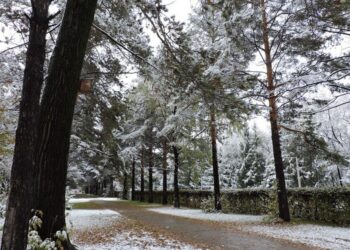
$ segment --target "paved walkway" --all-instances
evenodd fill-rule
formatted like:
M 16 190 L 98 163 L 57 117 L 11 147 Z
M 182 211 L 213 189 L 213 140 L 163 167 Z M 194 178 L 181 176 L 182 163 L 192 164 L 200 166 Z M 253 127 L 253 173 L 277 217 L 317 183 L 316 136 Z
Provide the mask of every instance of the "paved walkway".
M 136 221 L 147 226 L 155 231 L 161 231 L 165 232 L 178 240 L 205 248 L 210 249 L 215 249 L 264 250 L 282 249 L 285 250 L 296 250 L 315 249 L 304 245 L 294 243 L 287 241 L 268 238 L 252 233 L 243 232 L 239 230 L 239 225 L 231 223 L 222 223 L 191 219 L 179 217 L 148 211 L 146 206 L 120 201 L 121 202 L 94 201 L 95 205 L 97 205 L 101 208 L 111 209 L 117 211 L 128 218 Z

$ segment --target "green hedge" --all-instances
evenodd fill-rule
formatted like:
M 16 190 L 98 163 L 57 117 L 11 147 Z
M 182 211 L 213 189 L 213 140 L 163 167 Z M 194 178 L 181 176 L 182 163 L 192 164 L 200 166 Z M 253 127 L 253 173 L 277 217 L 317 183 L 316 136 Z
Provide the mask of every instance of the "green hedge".
M 222 192 L 222 208 L 223 212 L 228 213 L 232 213 L 251 214 L 255 215 L 268 214 L 270 210 L 271 204 L 272 191 L 263 189 L 248 189 L 244 190 L 238 190 L 230 192 Z
M 293 217 L 307 220 L 316 221 L 339 224 L 340 225 L 350 225 L 350 189 L 342 188 L 329 188 L 327 189 L 294 189 L 288 190 L 288 195 L 291 213 Z
M 290 211 L 293 218 L 299 218 L 305 220 L 314 221 L 344 225 L 350 225 L 350 188 L 326 188 L 322 189 L 310 188 L 306 189 L 289 189 L 288 192 Z M 263 214 L 275 214 L 277 209 L 276 194 L 275 190 L 267 189 L 241 189 L 243 190 L 227 191 L 222 192 L 222 202 L 223 212 L 230 213 L 252 214 L 256 215 Z M 211 191 L 203 191 L 185 190 L 180 192 L 180 202 L 181 206 L 193 208 L 200 208 L 201 201 L 213 195 Z M 155 203 L 162 203 L 162 191 L 155 191 L 153 199 Z M 168 204 L 173 204 L 173 191 L 168 192 Z M 140 191 L 135 192 L 135 199 L 139 201 L 140 195 Z M 145 201 L 148 201 L 148 193 L 145 191 Z
M 183 190 L 181 191 L 180 192 L 180 205 L 185 207 L 194 208 L 200 208 L 200 205 L 203 199 L 206 199 L 213 194 L 212 193 L 211 191 L 201 191 L 187 190 Z M 162 191 L 154 191 L 153 194 L 153 199 L 154 203 L 162 203 Z M 174 195 L 172 191 L 168 191 L 167 193 L 168 199 L 168 204 L 173 204 L 174 200 Z M 135 195 L 135 200 L 140 200 L 140 192 L 136 190 Z M 148 202 L 148 193 L 146 190 L 144 193 L 144 200 Z

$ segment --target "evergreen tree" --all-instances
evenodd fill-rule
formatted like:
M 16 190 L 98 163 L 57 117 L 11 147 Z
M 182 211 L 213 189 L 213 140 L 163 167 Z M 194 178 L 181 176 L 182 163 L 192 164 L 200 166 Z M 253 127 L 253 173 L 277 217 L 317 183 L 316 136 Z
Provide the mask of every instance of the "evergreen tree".
M 37 178 L 37 192 L 35 202 L 35 208 L 42 211 L 45 216 L 42 226 L 39 232 L 40 236 L 44 239 L 53 237 L 57 231 L 64 230 L 65 226 L 65 189 L 70 135 L 75 104 L 80 84 L 79 80 L 90 30 L 93 20 L 96 7 L 97 1 L 85 1 L 77 2 L 68 0 L 60 31 L 49 69 L 47 82 L 44 91 L 41 104 L 39 123 L 38 142 L 36 146 L 36 163 L 38 171 Z M 63 243 L 67 249 L 71 248 L 69 241 Z
M 45 50 L 46 44 L 46 35 L 49 24 L 49 18 L 48 13 L 49 5 L 48 1 L 37 0 L 32 2 L 32 13 L 30 19 L 30 27 L 28 47 L 26 57 L 26 63 L 23 80 L 23 84 L 18 124 L 16 132 L 16 141 L 12 168 L 11 173 L 10 190 L 1 247 L 3 249 L 26 249 L 28 228 L 30 216 L 30 212 L 33 207 L 33 198 L 35 194 L 33 187 L 35 184 L 34 180 L 35 170 L 35 149 L 38 133 L 36 129 L 38 124 L 40 95 L 44 77 Z
M 241 157 L 243 161 L 237 174 L 237 182 L 238 186 L 242 188 L 251 187 L 261 187 L 263 179 L 263 174 L 265 171 L 265 159 L 263 153 L 258 151 L 261 149 L 261 142 L 258 136 L 256 131 L 256 127 L 254 127 L 252 136 L 250 133 L 249 128 L 245 128 L 243 138 L 243 143 L 241 143 Z
M 241 37 L 248 45 L 244 48 L 249 48 L 255 51 L 256 54 L 265 67 L 264 74 L 257 72 L 258 80 L 258 84 L 256 88 L 256 96 L 261 97 L 268 101 L 268 116 L 271 126 L 271 138 L 273 147 L 276 175 L 279 210 L 279 215 L 284 221 L 289 221 L 290 217 L 285 182 L 280 133 L 280 128 L 286 127 L 281 124 L 280 114 L 282 107 L 292 99 L 300 97 L 300 90 L 306 91 L 307 87 L 317 85 L 322 79 L 322 72 L 315 73 L 313 65 L 315 61 L 319 60 L 324 53 L 321 49 L 323 44 L 331 37 L 328 35 L 324 36 L 322 32 L 313 29 L 306 24 L 307 20 L 299 17 L 301 17 L 300 13 L 305 13 L 306 9 L 302 2 L 288 1 L 279 2 L 266 0 L 258 0 L 250 2 L 238 1 L 223 2 L 226 18 L 231 25 L 227 25 L 228 35 Z M 246 74 L 256 74 L 247 70 Z

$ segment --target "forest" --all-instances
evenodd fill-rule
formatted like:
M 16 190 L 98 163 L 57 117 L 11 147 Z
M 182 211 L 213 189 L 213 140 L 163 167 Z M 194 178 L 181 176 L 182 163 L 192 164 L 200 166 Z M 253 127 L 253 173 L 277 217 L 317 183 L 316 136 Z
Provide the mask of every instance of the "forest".
M 346 0 L 230 0 L 118 0 L 48 0 L 1 0 L 0 5 L 0 211 L 4 220 L 1 249 L 25 249 L 33 239 L 47 239 L 47 248 L 27 248 L 32 249 L 75 249 L 66 230 L 66 216 L 67 200 L 74 194 L 110 197 L 169 204 L 177 208 L 182 207 L 181 192 L 208 192 L 204 203 L 216 212 L 224 208 L 223 194 L 239 191 L 272 192 L 276 200 L 276 217 L 285 222 L 293 220 L 294 206 L 288 195 L 289 190 L 300 190 L 348 192 L 350 187 L 350 97 L 349 75 L 350 71 L 350 2 Z M 184 19 L 176 12 L 189 12 Z

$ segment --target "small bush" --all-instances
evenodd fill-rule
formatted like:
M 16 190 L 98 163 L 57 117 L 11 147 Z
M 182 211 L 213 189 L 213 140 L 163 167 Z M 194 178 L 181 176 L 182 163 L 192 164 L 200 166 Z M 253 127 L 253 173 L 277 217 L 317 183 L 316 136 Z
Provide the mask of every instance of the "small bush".
M 43 215 L 42 211 L 38 210 L 33 210 L 33 217 L 30 219 L 29 224 L 28 241 L 27 246 L 27 250 L 52 250 L 63 249 L 63 245 L 62 245 L 64 241 L 67 241 L 68 237 L 67 233 L 65 230 L 59 231 L 57 231 L 54 237 L 54 239 L 49 238 L 42 240 L 38 232 L 41 228 Z
M 212 213 L 216 212 L 214 205 L 214 198 L 213 196 L 209 196 L 208 198 L 202 200 L 200 205 L 200 209 L 206 213 Z
M 221 198 L 221 202 L 222 210 L 223 213 L 230 213 L 232 210 L 232 204 L 230 202 L 226 193 L 224 193 Z

